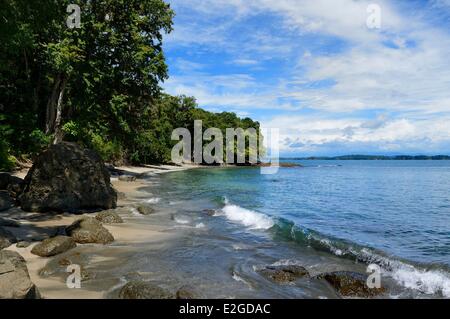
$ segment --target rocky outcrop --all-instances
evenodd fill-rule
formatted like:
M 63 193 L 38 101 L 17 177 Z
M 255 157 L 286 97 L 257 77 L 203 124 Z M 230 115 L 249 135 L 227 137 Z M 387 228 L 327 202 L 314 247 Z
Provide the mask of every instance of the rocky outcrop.
M 12 198 L 15 199 L 20 195 L 23 189 L 23 181 L 20 177 L 13 176 L 7 173 L 0 173 L 0 190 L 2 190 L 7 191 Z
M 155 213 L 155 211 L 152 207 L 145 205 L 141 205 L 137 207 L 138 212 L 143 215 L 150 215 Z
M 13 207 L 14 202 L 7 191 L 0 191 L 0 212 L 3 211 L 7 210 Z
M 54 211 L 75 212 L 82 210 L 103 209 L 116 208 L 117 195 L 110 182 L 110 175 L 99 155 L 93 151 L 82 148 L 76 144 L 64 142 L 54 145 L 39 155 L 25 179 L 23 193 L 18 197 L 23 210 L 37 212 Z
M 142 281 L 133 281 L 128 283 L 120 290 L 119 295 L 119 299 L 174 299 L 174 295 L 160 287 L 150 283 Z
M 8 247 L 17 242 L 16 238 L 12 233 L 5 229 L 1 227 L 0 228 L 0 250 L 1 250 Z
M 65 252 L 71 249 L 76 247 L 76 243 L 71 237 L 63 236 L 55 236 L 57 237 L 50 238 L 45 240 L 33 247 L 31 251 L 32 254 L 42 257 L 49 257 L 57 255 Z
M 25 260 L 17 252 L 7 251 L 0 251 L 0 299 L 35 299 L 40 298 L 39 292 L 35 285 L 31 282 Z
M 381 294 L 385 292 L 385 288 L 369 288 L 366 283 L 368 276 L 363 274 L 353 272 L 343 271 L 338 272 L 334 272 L 322 274 L 316 277 L 316 278 L 325 280 L 327 282 L 343 296 L 346 297 L 358 297 L 367 298 L 376 296 Z
M 108 224 L 112 224 L 123 223 L 123 219 L 115 212 L 110 210 L 108 211 L 106 211 L 98 213 L 95 218 L 102 223 Z
M 268 266 L 263 269 L 259 270 L 259 273 L 265 277 L 275 282 L 280 283 L 287 283 L 295 281 L 300 278 L 305 277 L 309 277 L 309 273 L 304 267 L 295 265 L 283 265 L 279 266 Z
M 66 233 L 76 242 L 82 244 L 93 243 L 104 244 L 108 244 L 114 241 L 114 238 L 108 230 L 102 226 L 101 222 L 94 218 L 89 217 L 85 217 L 76 221 L 71 225 L 66 228 Z

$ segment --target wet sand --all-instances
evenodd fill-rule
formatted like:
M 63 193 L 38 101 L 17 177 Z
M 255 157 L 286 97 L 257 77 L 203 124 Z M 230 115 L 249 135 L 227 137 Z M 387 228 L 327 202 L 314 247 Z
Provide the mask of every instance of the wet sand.
M 140 222 L 134 218 L 126 208 L 139 201 L 143 194 L 138 189 L 151 186 L 151 182 L 140 180 L 129 182 L 119 181 L 117 177 L 112 177 L 111 181 L 117 192 L 122 193 L 125 197 L 118 200 L 118 212 L 124 220 L 124 224 L 104 225 L 116 239 L 112 246 L 95 245 L 80 245 L 72 251 L 83 250 L 88 250 L 91 256 L 89 267 L 95 267 L 115 259 L 120 259 L 120 255 L 125 251 L 135 249 L 139 244 L 158 245 L 169 242 L 173 235 L 168 233 L 160 226 Z M 44 258 L 31 254 L 31 250 L 39 242 L 35 242 L 26 248 L 17 248 L 15 243 L 6 250 L 16 251 L 25 258 L 32 282 L 37 286 L 43 298 L 52 299 L 94 299 L 105 298 L 108 292 L 112 287 L 107 287 L 110 283 L 106 283 L 97 290 L 87 288 L 83 284 L 81 289 L 68 289 L 65 280 L 59 276 L 42 277 L 39 273 L 52 259 L 59 257 Z M 54 233 L 57 228 L 69 225 L 82 216 L 69 214 L 55 215 L 49 215 L 37 213 L 27 213 L 15 208 L 7 212 L 2 213 L 2 217 L 13 218 L 21 223 L 20 228 L 4 227 L 16 235 L 19 241 L 40 237 L 45 238 Z M 118 167 L 124 174 L 137 175 L 143 174 L 148 176 L 170 172 L 195 168 L 195 166 L 165 166 L 125 167 Z M 28 171 L 22 170 L 14 175 L 24 178 Z M 87 214 L 87 216 L 96 216 L 94 214 Z M 115 260 L 117 264 L 122 260 Z

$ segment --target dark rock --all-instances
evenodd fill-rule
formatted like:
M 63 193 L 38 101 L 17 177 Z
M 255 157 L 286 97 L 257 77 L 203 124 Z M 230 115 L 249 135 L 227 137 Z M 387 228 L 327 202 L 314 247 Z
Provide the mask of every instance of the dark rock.
M 150 215 L 155 213 L 155 211 L 152 207 L 145 205 L 141 205 L 137 207 L 138 212 L 143 215 Z
M 118 177 L 119 181 L 129 182 L 133 182 L 137 180 L 136 176 L 124 175 L 122 175 Z
M 13 199 L 11 197 L 8 192 L 9 191 L 0 191 L 0 212 L 3 211 L 7 210 L 13 207 L 14 203 Z
M 39 299 L 40 295 L 35 285 L 31 282 L 25 260 L 17 252 L 9 251 L 0 251 L 0 299 Z
M 8 247 L 17 242 L 17 240 L 15 236 L 12 233 L 5 229 L 1 227 L 0 228 L 0 250 Z
M 85 281 L 96 278 L 95 274 L 91 272 L 86 269 L 86 265 L 89 261 L 87 256 L 80 253 L 81 252 L 68 251 L 68 252 L 57 256 L 51 259 L 46 265 L 46 266 L 39 271 L 39 275 L 43 277 L 49 277 L 60 276 L 67 279 L 67 270 L 68 266 L 72 265 L 76 265 L 80 266 L 81 278 L 82 281 Z
M 40 154 L 25 179 L 23 193 L 18 197 L 23 210 L 40 212 L 53 211 L 76 212 L 81 210 L 102 209 L 116 208 L 117 195 L 110 182 L 110 176 L 99 155 L 93 151 L 82 148 L 76 144 L 63 142 L 49 147 L 49 149 Z
M 13 176 L 7 173 L 0 173 L 0 190 L 4 190 L 8 191 L 8 192 L 12 198 L 16 199 L 21 193 L 23 189 L 23 181 L 20 177 Z
M 188 285 L 184 285 L 186 286 L 182 286 L 176 293 L 176 299 L 186 299 L 184 300 L 191 299 L 200 299 L 200 297 L 199 295 L 193 287 Z
M 17 228 L 21 226 L 20 223 L 12 219 L 4 218 L 0 218 L 0 227 L 15 227 Z
M 214 216 L 216 213 L 216 211 L 212 209 L 206 209 L 202 211 L 209 216 Z
M 57 255 L 76 247 L 76 243 L 71 237 L 61 236 L 51 238 L 47 239 L 33 247 L 31 251 L 32 254 L 42 257 L 49 257 Z
M 21 241 L 17 243 L 16 246 L 18 248 L 26 248 L 30 246 L 32 244 L 29 242 L 25 241 Z
M 116 212 L 112 211 L 105 211 L 97 214 L 95 218 L 99 221 L 103 223 L 108 224 L 123 223 L 123 220 Z
M 275 282 L 280 283 L 286 283 L 295 281 L 302 277 L 309 277 L 309 273 L 304 267 L 295 265 L 282 265 L 280 266 L 268 266 L 263 269 L 259 270 L 259 273 L 265 277 Z
M 153 284 L 147 282 L 141 281 L 133 281 L 128 283 L 120 290 L 119 295 L 119 299 L 174 299 L 173 294 Z
M 341 272 L 334 272 L 322 274 L 316 277 L 319 279 L 323 279 L 326 281 L 344 297 L 365 297 L 363 298 L 373 297 L 381 294 L 385 292 L 385 288 L 369 288 L 367 285 L 367 275 L 353 272 L 339 271 Z
M 102 226 L 102 225 L 97 219 L 89 217 L 85 217 L 81 219 L 76 221 L 71 225 L 66 228 L 66 233 L 75 240 L 75 242 L 83 244 L 92 243 L 104 244 L 108 244 L 114 241 L 114 238 L 107 229 Z

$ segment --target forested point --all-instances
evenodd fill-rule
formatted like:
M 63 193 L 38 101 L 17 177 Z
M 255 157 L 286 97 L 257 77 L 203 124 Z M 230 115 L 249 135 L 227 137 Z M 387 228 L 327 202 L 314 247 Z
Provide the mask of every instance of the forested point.
M 0 53 L 0 170 L 12 170 L 21 162 L 31 160 L 50 144 L 65 141 L 72 141 L 96 150 L 105 161 L 115 163 L 141 164 L 170 162 L 171 149 L 177 142 L 171 140 L 172 131 L 179 126 L 193 131 L 194 120 L 203 120 L 203 130 L 213 127 L 221 128 L 255 128 L 259 133 L 259 123 L 248 118 L 242 119 L 230 112 L 212 113 L 199 108 L 194 97 L 167 95 L 160 86 L 169 76 L 163 49 L 163 36 L 173 30 L 174 11 L 162 0 L 99 0 L 95 1 L 57 0 L 3 0 L 0 9 L 0 42 L 2 46 Z M 78 4 L 81 9 L 81 28 L 71 28 L 66 25 L 68 4 Z

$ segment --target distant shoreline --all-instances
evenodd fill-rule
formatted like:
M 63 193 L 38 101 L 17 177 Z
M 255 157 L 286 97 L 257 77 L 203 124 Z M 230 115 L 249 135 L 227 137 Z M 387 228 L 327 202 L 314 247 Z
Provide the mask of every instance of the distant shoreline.
M 372 155 L 343 155 L 345 156 L 325 157 L 281 157 L 280 160 L 450 160 L 450 156 L 446 155 L 433 155 L 435 156 L 419 155 L 414 156 L 408 155 L 384 156 Z

